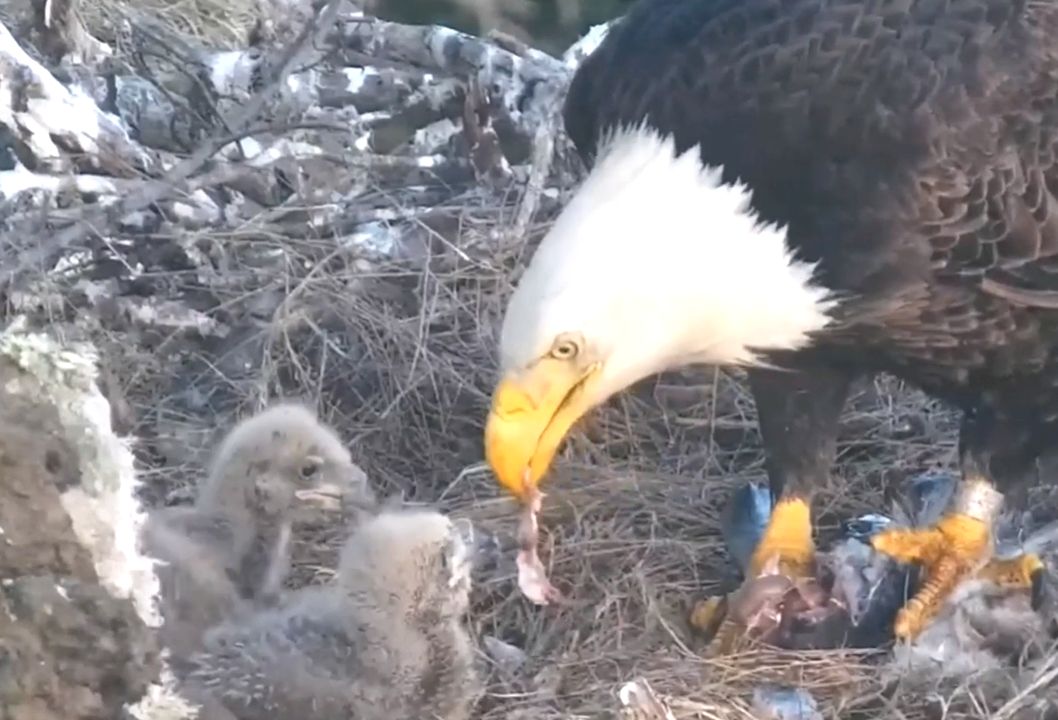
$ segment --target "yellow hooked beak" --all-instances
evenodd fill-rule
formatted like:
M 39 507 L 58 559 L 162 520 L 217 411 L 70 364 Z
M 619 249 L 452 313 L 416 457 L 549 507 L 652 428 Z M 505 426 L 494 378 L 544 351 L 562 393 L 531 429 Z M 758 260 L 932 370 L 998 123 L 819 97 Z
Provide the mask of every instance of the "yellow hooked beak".
M 598 363 L 586 367 L 574 358 L 558 358 L 546 356 L 525 369 L 510 373 L 497 385 L 485 431 L 485 457 L 501 485 L 521 501 L 526 501 L 526 491 L 536 486 L 547 471 L 560 445 L 572 426 L 591 406 L 585 388 L 597 374 L 600 367 Z

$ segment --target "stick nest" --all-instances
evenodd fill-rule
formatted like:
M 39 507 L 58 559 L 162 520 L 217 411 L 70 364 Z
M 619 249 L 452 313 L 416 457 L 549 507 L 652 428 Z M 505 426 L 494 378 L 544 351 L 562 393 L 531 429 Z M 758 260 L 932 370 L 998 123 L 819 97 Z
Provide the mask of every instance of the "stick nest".
M 327 107 L 292 103 L 277 121 L 252 131 L 221 126 L 215 135 L 253 138 L 238 149 L 222 142 L 209 167 L 184 167 L 168 198 L 138 204 L 127 214 L 97 211 L 140 181 L 63 186 L 62 204 L 43 190 L 20 204 L 3 201 L 0 217 L 13 230 L 49 217 L 66 229 L 79 212 L 95 212 L 92 226 L 1 290 L 8 315 L 28 315 L 57 334 L 94 340 L 101 351 L 117 426 L 136 436 L 150 504 L 186 502 L 215 442 L 234 419 L 280 397 L 310 401 L 338 429 L 380 493 L 440 506 L 506 538 L 514 535 L 517 509 L 493 484 L 482 462 L 482 427 L 495 377 L 495 347 L 503 308 L 518 274 L 581 174 L 560 130 L 554 97 L 524 91 L 551 72 L 559 90 L 569 75 L 563 63 L 526 48 L 355 17 L 315 41 L 320 57 L 299 60 L 283 87 L 329 94 Z M 647 680 L 677 718 L 745 718 L 755 689 L 766 684 L 793 684 L 810 690 L 826 717 L 1029 718 L 1039 699 L 1053 693 L 1057 659 L 1026 673 L 972 679 L 955 688 L 881 672 L 878 653 L 756 651 L 708 660 L 684 620 L 696 598 L 729 590 L 737 580 L 718 531 L 720 509 L 736 485 L 765 475 L 752 401 L 739 374 L 699 368 L 651 378 L 595 411 L 574 433 L 545 488 L 542 553 L 552 579 L 572 601 L 568 607 L 536 609 L 518 594 L 513 563 L 481 577 L 470 618 L 492 669 L 490 690 L 478 709 L 480 719 L 617 718 L 619 687 L 634 678 Z M 816 500 L 818 541 L 825 545 L 841 520 L 855 513 L 886 510 L 886 492 L 908 474 L 954 463 L 955 415 L 890 377 L 859 386 L 844 417 L 837 467 Z M 218 48 L 242 41 L 253 2 L 137 0 L 136 7 Z M 302 527 L 291 586 L 323 582 L 331 575 L 342 527 Z M 465 49 L 438 57 L 415 43 L 443 37 Z M 496 660 L 505 644 L 525 651 L 524 663 L 513 669 Z M 150 156 L 169 168 L 184 155 L 159 145 Z M 101 16 L 122 12 L 121 0 L 96 4 Z M 336 77 L 376 81 L 337 88 Z M 59 177 L 79 164 L 54 162 Z M 183 85 L 158 82 L 170 98 Z M 205 108 L 224 114 L 223 97 Z M 458 67 L 429 67 L 430 58 Z

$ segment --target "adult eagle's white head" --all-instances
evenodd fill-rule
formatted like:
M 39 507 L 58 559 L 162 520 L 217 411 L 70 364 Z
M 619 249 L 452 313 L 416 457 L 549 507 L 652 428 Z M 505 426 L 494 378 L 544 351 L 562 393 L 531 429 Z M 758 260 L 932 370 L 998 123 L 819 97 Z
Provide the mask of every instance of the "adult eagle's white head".
M 761 350 L 795 350 L 807 344 L 811 334 L 827 325 L 835 302 L 826 288 L 814 283 L 814 266 L 796 259 L 786 243 L 786 229 L 761 223 L 750 206 L 750 194 L 746 186 L 722 183 L 720 169 L 703 167 L 696 148 L 678 155 L 674 141 L 645 124 L 614 132 L 603 143 L 591 173 L 538 248 L 507 306 L 500 343 L 501 380 L 495 391 L 485 433 L 485 454 L 501 485 L 520 498 L 541 480 L 569 429 L 585 412 L 641 379 L 661 371 L 693 363 L 753 365 Z

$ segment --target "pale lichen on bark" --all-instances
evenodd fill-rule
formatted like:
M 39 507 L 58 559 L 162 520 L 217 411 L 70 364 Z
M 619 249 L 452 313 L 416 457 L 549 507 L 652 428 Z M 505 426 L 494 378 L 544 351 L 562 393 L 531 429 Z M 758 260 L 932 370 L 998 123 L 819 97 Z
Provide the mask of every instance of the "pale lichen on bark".
M 137 538 L 143 515 L 136 496 L 137 485 L 133 456 L 127 441 L 117 437 L 111 428 L 109 404 L 95 384 L 98 356 L 91 346 L 64 347 L 45 335 L 19 332 L 10 328 L 0 336 L 0 357 L 16 365 L 23 373 L 7 382 L 4 392 L 30 396 L 55 407 L 66 434 L 80 458 L 81 482 L 63 493 L 63 502 L 80 540 L 91 551 L 97 574 L 115 596 L 132 598 L 144 622 L 155 624 L 159 622 L 154 602 L 158 584 L 150 559 L 140 553 Z
M 158 582 L 153 561 L 139 550 L 139 533 L 144 516 L 137 494 L 138 483 L 130 443 L 112 430 L 110 405 L 97 386 L 98 354 L 89 343 L 64 344 L 45 334 L 27 331 L 19 320 L 0 333 L 0 398 L 7 410 L 3 417 L 5 469 L 0 478 L 5 497 L 53 517 L 65 511 L 73 537 L 64 536 L 61 519 L 45 532 L 26 524 L 4 532 L 6 546 L 17 553 L 20 543 L 43 550 L 38 557 L 47 558 L 47 545 L 80 547 L 61 556 L 74 557 L 86 550 L 92 569 L 74 561 L 41 563 L 3 581 L 21 621 L 3 634 L 19 658 L 40 669 L 55 665 L 56 681 L 39 680 L 28 670 L 15 680 L 27 686 L 27 701 L 60 713 L 71 697 L 100 698 L 69 710 L 71 718 L 91 717 L 96 704 L 124 703 L 132 713 L 153 720 L 190 717 L 189 708 L 175 692 L 160 659 L 153 631 L 161 622 L 157 607 Z M 67 618 L 57 625 L 50 621 L 52 613 L 37 614 L 38 603 L 54 602 L 46 594 L 51 586 L 69 603 Z M 95 638 L 91 647 L 69 647 L 69 635 Z M 70 671 L 69 664 L 79 662 L 90 663 L 92 671 Z M 61 480 L 47 481 L 47 470 L 63 473 Z M 49 502 L 62 507 L 41 507 Z M 73 462 L 61 460 L 67 453 Z

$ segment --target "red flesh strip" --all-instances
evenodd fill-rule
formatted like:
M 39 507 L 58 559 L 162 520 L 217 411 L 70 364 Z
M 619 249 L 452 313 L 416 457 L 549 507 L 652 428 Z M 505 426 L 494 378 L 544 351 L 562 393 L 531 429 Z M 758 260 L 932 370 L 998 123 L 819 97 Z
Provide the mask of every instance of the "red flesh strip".
M 560 602 L 564 599 L 562 595 L 550 582 L 537 553 L 538 537 L 538 527 L 537 516 L 541 508 L 542 496 L 537 489 L 527 485 L 527 500 L 521 515 L 518 531 L 519 552 L 517 557 L 518 579 L 519 588 L 526 597 L 537 605 L 547 605 L 553 602 Z

